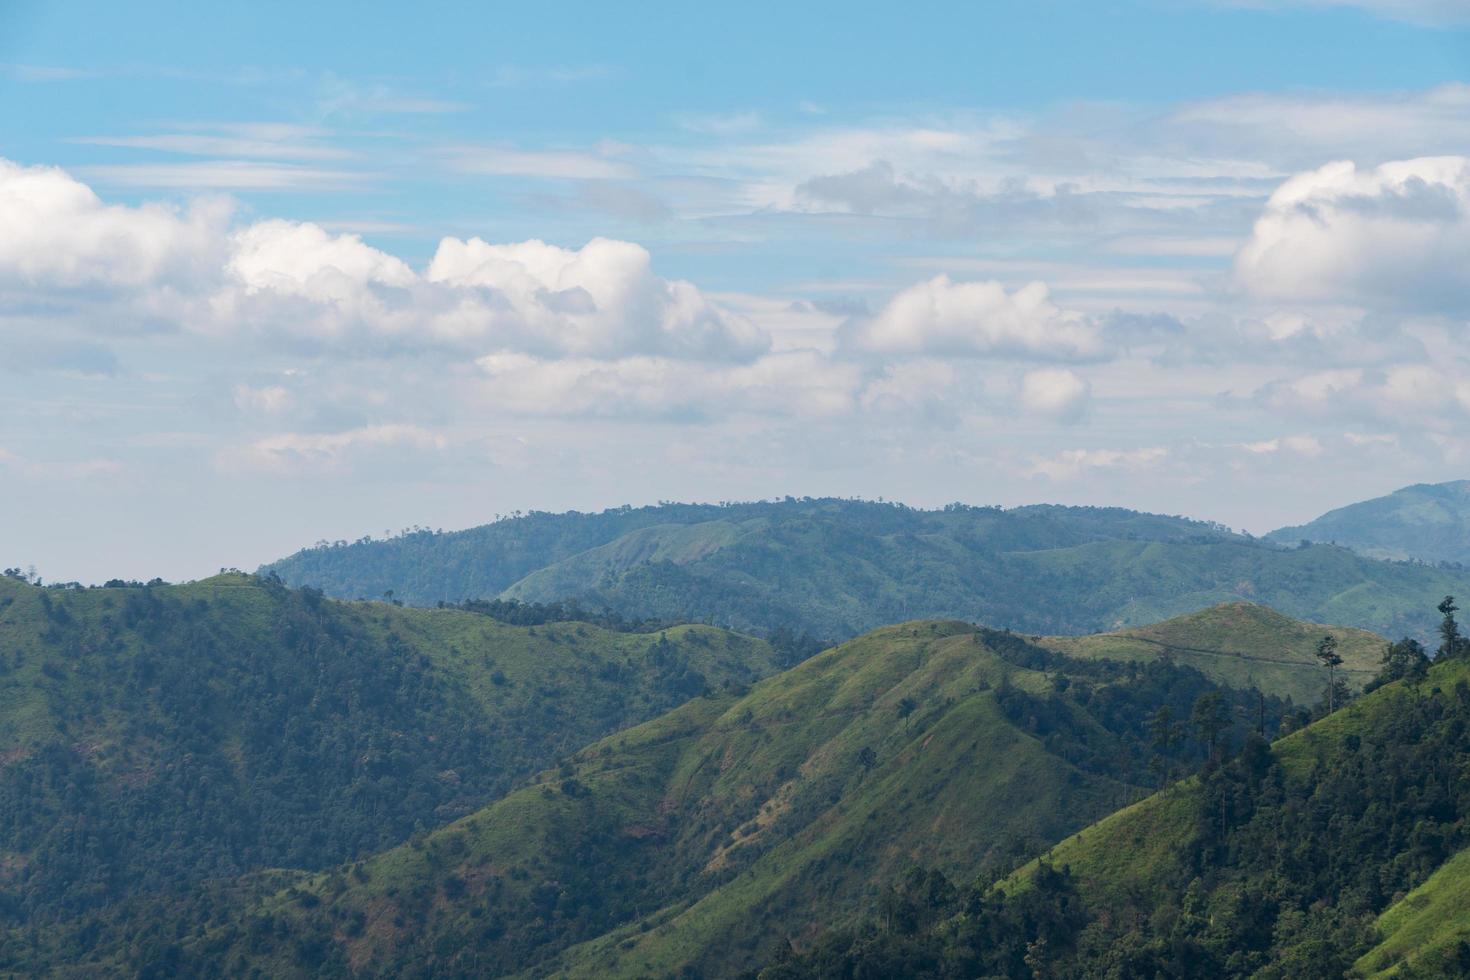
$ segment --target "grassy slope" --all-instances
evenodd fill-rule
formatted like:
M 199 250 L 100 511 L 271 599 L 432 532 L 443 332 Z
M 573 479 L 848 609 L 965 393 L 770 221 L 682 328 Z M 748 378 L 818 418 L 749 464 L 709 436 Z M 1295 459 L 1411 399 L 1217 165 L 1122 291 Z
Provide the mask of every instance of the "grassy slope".
M 340 596 L 378 595 L 390 587 L 411 603 L 499 594 L 542 601 L 582 595 L 629 615 L 701 619 L 755 632 L 786 626 L 822 637 L 852 636 L 882 624 L 917 618 L 958 618 L 1037 633 L 1078 634 L 1150 623 L 1228 601 L 1260 601 L 1296 618 L 1353 625 L 1396 637 L 1421 627 L 1420 612 L 1446 594 L 1466 593 L 1470 572 L 1369 560 L 1344 548 L 1282 549 L 1197 522 L 1112 509 L 1043 507 L 922 511 L 854 501 L 816 500 L 727 506 L 670 505 L 596 515 L 532 515 L 465 531 L 303 551 L 273 566 L 289 581 L 316 585 Z
M 1107 908 L 1130 897 L 1151 894 L 1178 855 L 1186 852 L 1197 831 L 1199 788 L 1198 778 L 1187 779 L 1109 816 L 1056 845 L 1043 858 L 1054 867 L 1069 867 L 1076 877 L 1082 897 L 1094 908 Z M 1461 852 L 1419 887 L 1384 912 L 1378 923 L 1385 941 L 1358 961 L 1360 971 L 1380 971 L 1449 946 L 1470 934 L 1464 910 L 1470 898 L 1470 852 Z M 1424 696 L 1422 691 L 1395 684 L 1384 687 L 1330 716 L 1273 743 L 1271 750 L 1291 778 L 1306 779 L 1329 746 L 1336 747 L 1349 737 L 1390 719 L 1405 700 Z M 1456 682 L 1470 679 L 1470 663 L 1462 660 L 1434 666 L 1422 688 L 1437 697 L 1452 697 Z M 1038 864 L 1033 860 L 996 886 L 1007 891 L 1025 889 Z
M 1357 962 L 1357 970 L 1370 976 L 1392 976 L 1403 966 L 1447 952 L 1470 937 L 1470 850 L 1459 853 L 1422 884 L 1383 913 L 1377 922 L 1383 941 Z
M 1355 688 L 1360 688 L 1377 674 L 1386 641 L 1373 633 L 1352 628 L 1323 626 L 1294 620 L 1267 607 L 1252 603 L 1230 602 L 1148 626 L 1082 637 L 1046 637 L 1038 642 L 1070 656 L 1149 661 L 1167 653 L 1178 662 L 1192 665 L 1217 681 L 1235 687 L 1256 687 L 1291 698 L 1300 704 L 1316 703 L 1325 687 L 1325 672 L 1314 655 L 1316 644 L 1326 633 L 1336 637 L 1344 662 L 1338 675 Z
M 591 976 L 661 974 L 692 964 L 725 972 L 754 959 L 775 936 L 813 931 L 859 909 L 870 885 L 893 878 L 919 857 L 959 876 L 973 875 L 1008 835 L 1052 839 L 1116 807 L 1132 790 L 1069 765 L 1006 721 L 995 705 L 994 684 L 1046 689 L 1046 676 L 1004 664 L 962 623 L 924 623 L 881 629 L 759 684 L 742 698 L 703 699 L 587 748 L 565 768 L 412 846 L 395 849 L 366 862 L 363 875 L 321 876 L 310 883 L 313 902 L 282 893 L 263 912 L 309 935 L 330 931 L 337 952 L 357 970 L 401 972 L 412 964 L 493 973 L 553 957 L 530 972 Z M 228 971 L 242 969 L 240 932 L 224 931 L 198 950 Z M 274 974 L 300 969 L 278 946 L 263 965 Z M 871 770 L 857 762 L 864 747 L 873 750 Z M 917 705 L 910 716 L 899 717 L 905 697 Z M 594 909 L 577 904 L 600 890 Z

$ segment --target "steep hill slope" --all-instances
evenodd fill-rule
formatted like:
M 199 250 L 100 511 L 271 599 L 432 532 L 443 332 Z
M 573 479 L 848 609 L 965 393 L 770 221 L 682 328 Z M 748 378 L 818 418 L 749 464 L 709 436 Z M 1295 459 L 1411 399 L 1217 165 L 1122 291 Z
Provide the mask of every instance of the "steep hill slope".
M 1463 976 L 1470 963 L 1465 906 L 1466 845 L 1470 843 L 1470 784 L 1462 777 L 1470 763 L 1470 662 L 1459 659 L 1435 665 L 1423 680 L 1396 682 L 1273 744 L 1253 739 L 1238 754 L 1078 832 L 992 889 L 956 890 L 943 881 L 894 893 L 885 916 L 901 927 L 884 936 L 881 923 L 829 935 L 802 954 L 777 957 L 761 976 L 771 980 L 826 976 L 1186 976 L 1284 978 L 1342 977 L 1360 970 L 1429 977 Z
M 1432 977 L 1470 974 L 1470 900 L 1470 850 L 1462 850 L 1432 874 L 1429 879 L 1388 908 L 1376 921 L 1381 941 L 1356 962 L 1356 969 L 1365 976 Z
M 1324 626 L 1294 620 L 1262 605 L 1234 601 L 1155 624 L 1116 632 L 1079 637 L 1045 637 L 1036 642 L 1072 656 L 1145 661 L 1166 657 L 1195 667 L 1220 683 L 1239 688 L 1256 687 L 1293 700 L 1299 704 L 1313 704 L 1321 697 L 1327 682 L 1326 672 L 1314 654 L 1317 644 L 1327 634 L 1338 640 L 1337 652 L 1344 660 L 1336 675 L 1357 690 L 1379 673 L 1386 640 L 1365 630 Z
M 952 622 L 916 622 L 885 628 L 830 650 L 739 695 L 698 699 L 663 717 L 596 743 L 483 811 L 358 865 L 304 877 L 247 913 L 223 915 L 206 935 L 183 946 L 180 963 L 188 970 L 234 974 L 259 969 L 272 976 L 372 974 L 403 976 L 503 975 L 664 976 L 687 970 L 720 977 L 757 964 L 771 942 L 788 934 L 809 935 L 860 910 L 872 886 L 898 878 L 917 859 L 964 877 L 1002 868 L 1133 797 L 1156 776 L 1147 718 L 1164 703 L 1183 718 L 1200 695 L 1216 690 L 1199 672 L 1178 665 L 1072 661 L 1010 635 Z M 1171 746 L 1172 765 L 1197 762 L 1204 749 L 1188 740 Z M 1256 708 L 1255 694 L 1236 692 L 1225 699 L 1238 716 Z
M 0 579 L 0 969 L 69 955 L 68 943 L 94 941 L 103 920 L 121 921 L 133 896 L 173 896 L 181 903 L 200 883 L 270 867 L 322 868 L 401 842 L 414 832 L 467 814 L 565 752 L 605 733 L 658 714 L 700 693 L 745 684 L 775 670 L 767 644 L 700 625 L 647 634 L 619 633 L 576 622 L 516 628 L 468 611 L 398 608 L 384 603 L 342 604 L 251 576 L 227 575 L 190 585 L 76 590 L 41 589 L 10 578 Z
M 1470 564 L 1470 481 L 1455 481 L 1438 484 L 1415 484 L 1384 496 L 1334 509 L 1304 525 L 1282 528 L 1267 535 L 1269 539 L 1291 546 L 1302 540 L 1338 543 L 1370 557 Z
M 449 534 L 418 533 L 395 539 L 309 549 L 269 566 L 289 582 L 317 586 L 336 596 L 378 595 L 390 589 L 402 600 L 421 603 L 495 595 L 544 602 L 571 597 L 633 617 L 688 618 L 764 634 L 781 627 L 826 638 L 845 638 L 886 623 L 917 618 L 962 618 L 1039 634 L 1077 634 L 1130 627 L 1236 600 L 1263 602 L 1293 617 L 1351 625 L 1395 636 L 1421 626 L 1416 612 L 1442 596 L 1470 590 L 1470 572 L 1370 560 L 1340 547 L 1284 549 L 1198 522 L 1115 509 L 1037 506 L 1007 510 L 954 506 L 935 512 L 860 501 L 790 500 L 725 506 L 668 505 L 593 515 L 534 515 Z

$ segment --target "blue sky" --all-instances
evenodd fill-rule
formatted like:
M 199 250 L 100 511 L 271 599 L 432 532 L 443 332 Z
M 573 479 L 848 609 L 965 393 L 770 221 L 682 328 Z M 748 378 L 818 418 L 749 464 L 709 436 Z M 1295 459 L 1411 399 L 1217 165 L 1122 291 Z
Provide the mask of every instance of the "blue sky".
M 5 557 L 55 578 L 194 577 L 224 566 L 250 567 L 309 542 L 408 526 L 466 526 L 512 510 L 834 492 L 914 501 L 1117 503 L 1220 520 L 1260 532 L 1405 483 L 1465 476 L 1470 390 L 1461 381 L 1470 254 L 1470 4 L 1459 0 L 1096 3 L 635 5 L 93 4 L 0 2 L 0 358 Z

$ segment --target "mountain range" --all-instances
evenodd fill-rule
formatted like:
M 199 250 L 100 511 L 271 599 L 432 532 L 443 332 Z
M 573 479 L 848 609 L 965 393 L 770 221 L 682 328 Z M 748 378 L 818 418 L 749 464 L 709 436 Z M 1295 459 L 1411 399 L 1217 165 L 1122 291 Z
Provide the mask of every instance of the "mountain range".
M 262 568 L 294 585 L 309 585 L 341 598 L 392 596 L 414 605 L 477 598 L 546 602 L 570 599 L 629 617 L 687 618 L 764 636 L 780 629 L 838 641 L 885 624 L 917 618 L 956 618 L 1036 634 L 1078 634 L 1143 625 L 1229 601 L 1258 601 L 1293 617 L 1355 626 L 1388 635 L 1422 631 L 1426 598 L 1470 593 L 1470 571 L 1371 560 L 1345 548 L 1328 545 L 1286 548 L 1203 522 L 1118 509 L 1039 506 L 1010 509 L 960 506 L 923 510 L 882 503 L 829 499 L 788 500 L 723 506 L 668 504 L 587 514 L 529 514 L 458 532 L 414 531 L 392 539 L 319 545 Z
M 849 500 L 791 500 L 514 517 L 468 531 L 319 546 L 250 575 L 231 571 L 196 583 L 44 587 L 13 570 L 0 577 L 0 975 L 53 976 L 738 977 L 1451 976 L 1470 971 L 1470 670 L 1462 640 L 1443 644 L 1436 663 L 1412 637 L 1392 644 L 1381 634 L 1454 635 L 1434 606 L 1464 583 L 1456 567 L 1374 559 L 1337 544 L 1282 545 L 1180 518 L 1096 508 L 911 508 Z

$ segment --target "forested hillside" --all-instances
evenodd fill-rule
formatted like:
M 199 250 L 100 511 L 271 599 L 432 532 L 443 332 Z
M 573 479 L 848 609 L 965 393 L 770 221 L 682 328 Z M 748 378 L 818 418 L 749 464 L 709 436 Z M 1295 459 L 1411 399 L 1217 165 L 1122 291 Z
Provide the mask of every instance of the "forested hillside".
M 917 618 L 956 618 L 1038 634 L 1079 634 L 1142 625 L 1235 599 L 1263 603 L 1296 618 L 1350 625 L 1393 636 L 1420 629 L 1417 613 L 1433 597 L 1470 591 L 1470 572 L 1368 559 L 1342 548 L 1323 545 L 1291 550 L 1229 532 L 1215 525 L 1118 509 L 1038 506 L 1008 510 L 957 506 L 933 512 L 873 502 L 811 499 L 721 506 L 671 504 L 597 514 L 529 515 L 454 533 L 414 532 L 393 539 L 313 547 L 268 567 L 290 583 L 311 585 L 343 597 L 393 595 L 418 604 L 498 596 L 544 602 L 571 598 L 627 616 L 693 619 L 763 634 L 780 629 L 836 640 L 888 623 Z
M 1463 653 L 1368 694 L 1358 702 L 1274 743 L 1251 738 L 1238 752 L 1219 756 L 1193 777 L 1080 831 L 995 886 L 965 887 L 940 874 L 917 872 L 875 906 L 865 927 L 836 930 L 797 953 L 788 949 L 760 974 L 766 980 L 818 977 L 1185 977 L 1333 978 L 1384 973 L 1401 977 L 1455 977 L 1470 974 L 1470 920 L 1465 913 L 1467 848 L 1470 831 L 1470 665 Z
M 134 936 L 139 915 L 177 929 L 211 899 L 202 889 L 265 868 L 320 869 L 389 847 L 479 808 L 564 752 L 701 695 L 740 686 L 774 671 L 776 658 L 764 642 L 697 625 L 637 634 L 568 621 L 514 627 L 474 611 L 407 609 L 386 603 L 344 604 L 257 577 L 232 574 L 185 586 L 140 585 L 93 589 L 43 589 L 12 577 L 0 577 L 0 970 L 33 971 L 73 960 L 107 936 Z
M 1454 481 L 1440 484 L 1418 484 L 1398 490 L 1391 494 L 1337 508 L 1303 525 L 1280 528 L 1266 537 L 1291 546 L 1302 540 L 1337 543 L 1371 557 L 1470 564 L 1470 481 Z
M 1199 764 L 1208 749 L 1200 737 L 1156 738 L 1159 708 L 1183 720 L 1202 710 L 1218 720 L 1211 738 L 1239 738 L 1260 720 L 1272 731 L 1285 705 L 1250 692 L 1222 691 L 1189 666 L 1070 660 L 1011 635 L 953 622 L 917 622 L 875 631 L 754 686 L 748 694 L 698 699 L 663 717 L 596 743 L 485 810 L 375 858 L 298 880 L 273 896 L 218 917 L 211 929 L 172 950 L 184 970 L 233 974 L 259 969 L 271 976 L 481 976 L 506 974 L 600 976 L 730 975 L 758 965 L 775 940 L 808 935 L 860 913 L 878 885 L 898 881 L 916 859 L 964 879 L 1002 872 L 1070 831 L 1132 800 L 1170 774 Z

